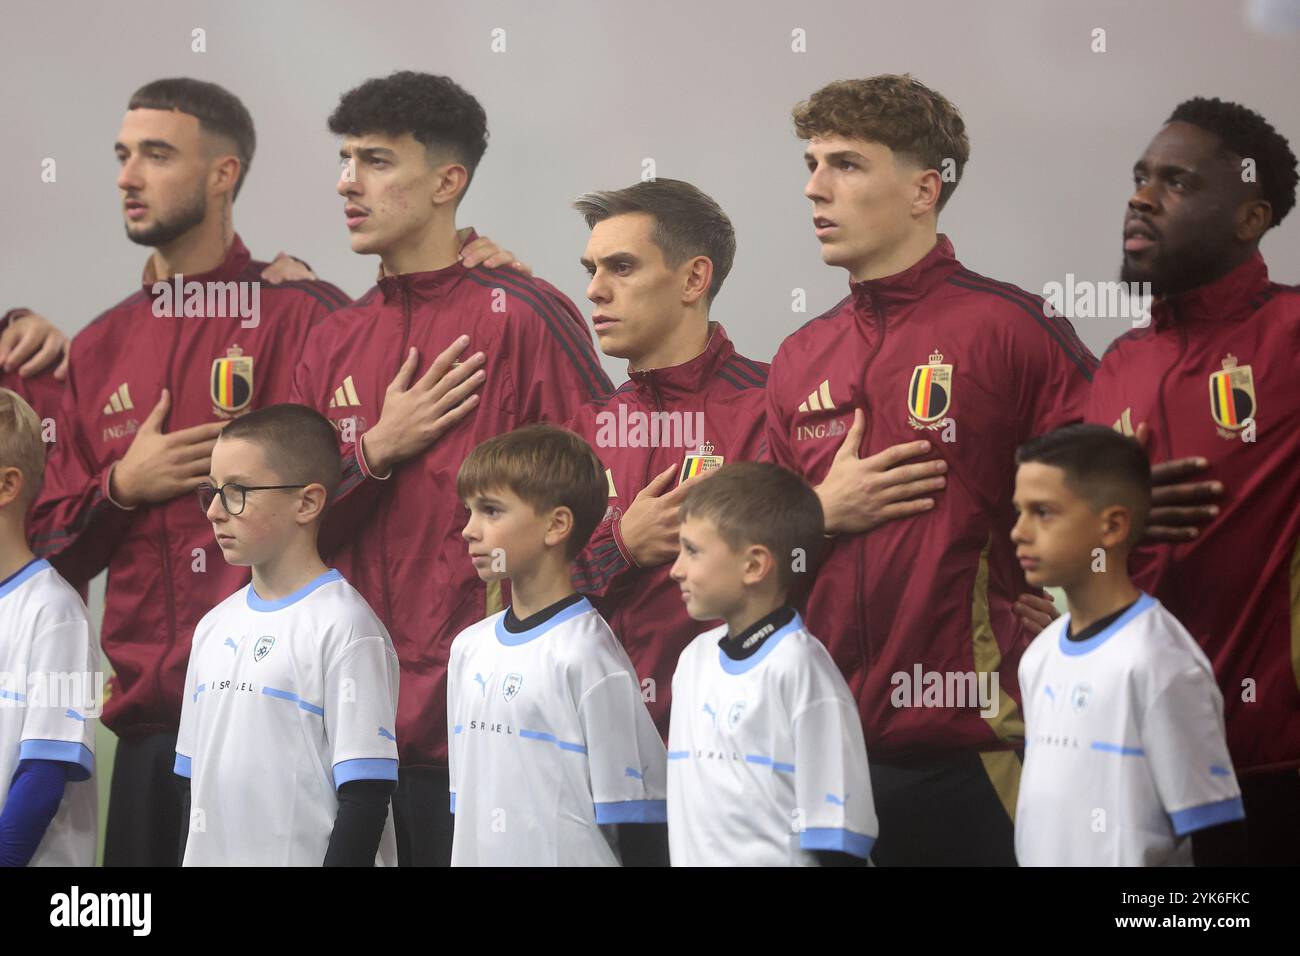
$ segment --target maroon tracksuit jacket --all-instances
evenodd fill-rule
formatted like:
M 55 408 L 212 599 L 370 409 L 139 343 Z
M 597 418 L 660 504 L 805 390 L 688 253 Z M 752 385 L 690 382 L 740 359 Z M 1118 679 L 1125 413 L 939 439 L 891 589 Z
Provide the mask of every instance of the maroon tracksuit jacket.
M 1270 282 L 1264 261 L 1258 254 L 1219 280 L 1154 305 L 1150 327 L 1132 330 L 1112 343 L 1094 380 L 1086 418 L 1131 434 L 1142 421 L 1151 426 L 1151 461 L 1204 456 L 1210 467 L 1194 480 L 1219 480 L 1225 486 L 1219 513 L 1190 543 L 1148 545 L 1134 553 L 1131 564 L 1136 584 L 1158 598 L 1198 641 L 1213 664 L 1223 693 L 1228 743 L 1238 773 L 1300 767 L 1300 449 L 1300 289 Z
M 155 316 L 154 281 L 147 268 L 142 289 L 98 317 L 74 338 L 57 439 L 47 460 L 46 479 L 29 527 L 33 547 L 75 585 L 109 569 L 101 643 L 114 671 L 103 713 L 103 722 L 119 736 L 176 731 L 193 628 L 205 613 L 248 581 L 249 569 L 227 565 L 196 497 L 190 494 L 126 511 L 110 502 L 107 494 L 109 470 L 123 455 L 166 386 L 173 400 L 163 428 L 168 432 L 233 417 L 258 407 L 289 400 L 292 374 L 312 325 L 348 299 L 337 287 L 318 281 L 260 285 L 260 309 L 256 328 L 237 315 Z M 184 276 L 185 283 L 256 283 L 267 263 L 254 261 L 237 235 L 221 265 L 209 274 Z
M 441 270 L 386 277 L 351 306 L 329 317 L 314 336 L 295 380 L 295 400 L 319 409 L 339 427 L 345 460 L 344 480 L 322 533 L 322 552 L 363 595 L 389 629 L 401 667 L 397 736 L 402 766 L 447 766 L 446 673 L 451 642 L 462 629 L 503 607 L 500 587 L 486 588 L 476 574 L 461 536 L 468 514 L 456 495 L 456 476 L 465 457 L 478 443 L 519 426 L 543 420 L 562 424 L 575 414 L 583 402 L 606 396 L 613 388 L 598 362 L 585 322 L 571 302 L 550 284 L 506 268 L 470 270 L 458 263 Z M 386 480 L 371 476 L 348 439 L 357 439 L 380 418 L 385 392 L 412 345 L 420 351 L 420 373 L 462 333 L 471 339 L 465 355 L 486 352 L 486 376 L 475 411 L 423 453 L 397 465 Z
M 630 380 L 605 401 L 586 409 L 570 426 L 590 442 L 608 471 L 609 505 L 606 517 L 575 564 L 575 586 L 589 596 L 627 650 L 643 688 L 643 697 L 661 733 L 667 738 L 672 676 L 682 649 L 696 636 L 717 622 L 695 622 L 686 612 L 679 586 L 669 578 L 670 564 L 642 569 L 633 564 L 618 535 L 621 516 L 651 479 L 671 465 L 679 468 L 674 488 L 686 471 L 760 458 L 765 408 L 764 390 L 768 366 L 740 356 L 721 326 L 714 324 L 705 352 L 680 366 L 629 373 Z M 654 422 L 660 416 L 659 446 L 640 445 L 634 426 Z M 689 447 L 677 439 L 691 439 Z
M 933 250 L 908 270 L 886 278 L 850 283 L 850 296 L 784 340 L 769 372 L 767 430 L 771 456 L 817 485 L 823 480 L 858 407 L 866 412 L 867 431 L 859 453 L 863 458 L 897 444 L 926 438 L 950 468 L 932 511 L 834 540 L 812 587 L 804 620 L 830 650 L 859 702 L 870 756 L 884 762 L 956 751 L 1008 749 L 1024 733 L 1017 683 L 1017 663 L 1030 638 L 1011 606 L 1028 589 L 1010 542 L 1016 447 L 1030 437 L 1081 418 L 1096 361 L 1065 319 L 1045 317 L 1041 298 L 963 268 L 942 234 Z M 984 718 L 975 699 L 963 706 L 925 706 L 920 686 L 930 675 L 968 674 L 997 673 L 1000 704 L 994 717 Z

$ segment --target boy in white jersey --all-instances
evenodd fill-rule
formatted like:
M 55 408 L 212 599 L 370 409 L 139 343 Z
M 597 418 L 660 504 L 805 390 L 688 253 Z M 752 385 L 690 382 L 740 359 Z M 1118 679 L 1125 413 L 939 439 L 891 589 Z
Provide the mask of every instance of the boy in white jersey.
M 1020 516 L 1010 534 L 1029 585 L 1063 587 L 1070 612 L 1050 624 L 1027 649 L 1018 668 L 1025 715 L 1026 746 L 1015 821 L 1016 853 L 1020 865 L 1154 866 L 1192 864 L 1194 857 L 1244 861 L 1244 810 L 1225 740 L 1222 698 L 1207 658 L 1186 630 L 1158 601 L 1134 588 L 1127 571 L 1128 553 L 1140 536 L 1150 509 L 1151 474 L 1147 458 L 1137 442 L 1100 425 L 1072 425 L 1033 440 L 1019 448 L 1014 505 Z
M 15 392 L 0 387 L 0 785 L 0 866 L 93 866 L 96 832 L 96 788 L 93 779 L 95 726 L 102 684 L 96 648 L 83 600 L 46 561 L 35 559 L 26 542 L 25 515 L 41 484 L 46 459 L 41 423 L 32 408 Z
M 211 476 L 198 490 L 225 561 L 252 568 L 252 582 L 215 607 L 197 624 L 190 656 L 177 746 L 176 773 L 189 781 L 183 865 L 395 866 L 396 848 L 387 804 L 397 781 L 397 749 L 393 731 L 398 698 L 398 664 L 387 630 L 355 589 L 321 561 L 316 544 L 321 518 L 341 479 L 337 440 L 327 419 L 307 407 L 287 404 L 264 407 L 229 423 L 211 453 Z
M 725 623 L 698 636 L 682 653 L 673 680 L 668 755 L 669 850 L 673 866 L 865 865 L 878 833 L 864 738 L 856 704 L 825 646 L 807 630 L 787 598 L 802 573 L 809 573 L 824 537 L 823 513 L 816 493 L 796 474 L 773 464 L 749 462 L 726 465 L 686 494 L 681 505 L 680 553 L 671 571 L 693 620 L 724 619 Z
M 511 606 L 461 632 L 452 644 L 448 674 L 448 711 L 451 799 L 455 819 L 451 865 L 622 865 L 666 862 L 665 747 L 646 709 L 631 661 L 598 612 L 572 588 L 570 565 L 602 518 L 608 499 L 604 469 L 588 444 L 572 432 L 536 424 L 490 439 L 474 449 L 460 468 L 456 490 L 471 512 L 463 533 L 475 570 L 484 581 L 510 579 Z

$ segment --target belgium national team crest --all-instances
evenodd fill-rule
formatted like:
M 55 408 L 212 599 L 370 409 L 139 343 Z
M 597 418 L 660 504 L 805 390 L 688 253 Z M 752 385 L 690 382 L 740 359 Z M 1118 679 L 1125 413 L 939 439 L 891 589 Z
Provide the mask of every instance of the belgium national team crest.
M 916 429 L 938 429 L 951 406 L 952 392 L 952 364 L 943 364 L 943 355 L 936 351 L 929 356 L 929 365 L 915 366 L 908 389 L 909 424 Z
M 1236 433 L 1245 427 L 1247 421 L 1256 418 L 1257 405 L 1251 366 L 1238 366 L 1236 357 L 1229 353 L 1223 360 L 1223 370 L 1211 374 L 1209 378 L 1210 405 L 1212 417 L 1218 426 L 1218 433 L 1223 437 L 1231 439 L 1236 438 Z
M 246 409 L 251 401 L 254 384 L 254 356 L 244 356 L 238 345 L 228 349 L 227 356 L 213 360 L 211 378 L 211 397 L 214 404 L 214 413 L 221 417 L 230 417 Z
M 679 485 L 684 482 L 705 472 L 721 467 L 725 460 L 723 456 L 715 455 L 715 446 L 707 441 L 699 446 L 697 453 L 685 455 L 679 478 Z

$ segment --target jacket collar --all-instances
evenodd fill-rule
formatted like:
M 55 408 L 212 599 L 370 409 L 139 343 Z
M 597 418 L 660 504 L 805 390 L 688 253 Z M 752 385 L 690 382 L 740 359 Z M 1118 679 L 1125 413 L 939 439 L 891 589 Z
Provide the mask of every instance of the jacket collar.
M 223 261 L 215 269 L 203 274 L 184 274 L 184 283 L 195 282 L 203 283 L 237 281 L 244 272 L 251 260 L 251 255 L 239 236 L 236 233 Z M 156 275 L 152 255 L 145 263 L 142 275 L 142 290 L 148 295 L 152 295 L 154 285 L 161 280 L 171 282 L 174 277 L 168 277 L 160 280 Z
M 1267 267 L 1261 255 L 1257 249 L 1252 257 L 1220 278 L 1177 295 L 1159 299 L 1152 305 L 1152 317 L 1157 328 L 1176 322 L 1183 323 L 1212 320 L 1219 321 L 1239 321 L 1256 311 L 1270 286 Z
M 952 244 L 946 235 L 939 233 L 935 246 L 923 257 L 909 268 L 893 275 L 864 281 L 849 280 L 850 290 L 855 304 L 860 308 L 870 310 L 882 307 L 907 305 L 920 299 L 962 267 L 955 256 Z
M 721 365 L 735 355 L 735 348 L 722 326 L 715 322 L 709 322 L 710 335 L 705 349 L 697 356 L 685 363 L 669 367 L 628 372 L 629 378 L 635 385 L 638 391 L 653 391 L 661 395 L 686 395 L 699 393 L 714 376 Z
M 385 302 L 401 301 L 404 292 L 414 299 L 431 300 L 446 294 L 468 271 L 460 260 L 438 270 L 391 275 L 387 273 L 381 261 L 379 266 L 377 282 Z M 476 232 L 471 229 L 461 248 L 478 238 Z

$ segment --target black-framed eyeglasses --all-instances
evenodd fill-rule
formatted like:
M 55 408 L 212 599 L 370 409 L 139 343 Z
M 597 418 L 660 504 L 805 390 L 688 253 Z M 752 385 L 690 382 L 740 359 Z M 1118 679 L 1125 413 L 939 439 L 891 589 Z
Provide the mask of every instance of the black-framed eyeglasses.
M 306 488 L 308 484 L 293 484 L 266 486 L 248 486 L 233 482 L 228 482 L 218 488 L 209 483 L 202 484 L 196 491 L 205 515 L 209 509 L 214 499 L 219 496 L 226 511 L 233 516 L 241 514 L 245 506 L 247 492 L 255 490 L 284 490 Z

